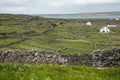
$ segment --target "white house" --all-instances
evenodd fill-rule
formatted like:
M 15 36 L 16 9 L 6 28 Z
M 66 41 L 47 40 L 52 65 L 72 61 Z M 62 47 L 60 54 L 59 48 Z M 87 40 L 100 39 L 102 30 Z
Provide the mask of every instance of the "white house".
M 116 21 L 120 20 L 119 18 L 115 18 Z
M 110 29 L 107 27 L 102 27 L 100 30 L 101 33 L 110 33 Z
M 107 27 L 116 27 L 118 26 L 114 24 L 111 24 L 107 25 Z
M 86 24 L 87 26 L 91 26 L 92 24 L 92 23 L 88 21 Z
M 115 22 L 110 22 L 112 23 L 108 23 L 107 27 L 117 27 L 117 26 Z

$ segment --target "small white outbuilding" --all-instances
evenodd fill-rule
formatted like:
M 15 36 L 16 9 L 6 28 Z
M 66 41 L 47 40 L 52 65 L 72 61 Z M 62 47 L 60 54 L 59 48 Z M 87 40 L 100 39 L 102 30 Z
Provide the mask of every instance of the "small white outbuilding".
M 107 27 L 102 27 L 100 30 L 101 33 L 110 33 L 110 29 Z
M 88 21 L 86 24 L 87 26 L 91 26 L 92 24 L 92 23 Z
M 120 20 L 119 18 L 115 18 L 116 21 Z
M 118 26 L 114 24 L 111 24 L 107 25 L 107 27 L 116 27 Z

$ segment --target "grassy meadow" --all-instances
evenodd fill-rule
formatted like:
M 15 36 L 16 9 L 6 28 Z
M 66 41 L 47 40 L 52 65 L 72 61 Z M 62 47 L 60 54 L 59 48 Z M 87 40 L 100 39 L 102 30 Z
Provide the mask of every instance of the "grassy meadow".
M 1 14 L 0 17 L 0 38 L 1 36 L 0 42 L 0 46 L 1 46 L 0 50 L 13 49 L 28 49 L 33 50 L 31 49 L 38 50 L 44 50 L 46 49 L 55 50 L 62 54 L 88 54 L 97 49 L 110 49 L 114 47 L 120 47 L 120 35 L 119 37 L 120 31 L 120 21 L 117 21 L 113 19 L 47 19 L 36 16 L 19 15 Z M 111 33 L 108 34 L 102 33 L 99 31 L 101 27 L 106 26 L 111 23 L 115 23 L 117 26 L 118 27 L 110 28 L 111 32 Z M 91 26 L 86 26 L 86 22 L 88 21 L 91 21 L 93 25 Z M 16 42 L 17 41 L 19 42 L 11 45 L 8 44 Z M 20 42 L 20 40 L 24 38 L 28 38 L 26 39 Z
M 115 47 L 120 48 L 120 20 L 118 21 L 117 21 L 113 19 L 47 19 L 40 17 L 36 16 L 18 15 L 4 14 L 0 14 L 0 50 L 20 49 L 23 50 L 40 50 L 38 51 L 45 50 L 57 51 L 61 54 L 80 54 L 87 55 L 93 52 L 93 50 L 102 49 L 110 49 Z M 120 68 L 112 68 L 98 69 L 90 67 L 81 66 L 77 66 L 73 65 L 74 66 L 46 65 L 33 65 L 23 64 L 25 65 L 19 64 L 5 64 L 1 63 L 0 66 L 0 80 L 120 80 Z M 100 28 L 104 26 L 106 26 L 110 23 L 115 23 L 118 27 L 110 28 L 111 32 L 109 33 L 100 33 Z M 93 25 L 91 26 L 86 26 L 86 22 L 89 22 L 87 21 L 91 21 Z
M 12 65 L 14 64 L 0 64 L 0 80 L 119 80 L 120 78 L 120 69 L 118 68 L 112 68 L 100 69 L 96 69 L 91 67 L 79 66 L 68 66 L 52 65 L 31 65 L 23 64 L 25 65 L 17 64 Z

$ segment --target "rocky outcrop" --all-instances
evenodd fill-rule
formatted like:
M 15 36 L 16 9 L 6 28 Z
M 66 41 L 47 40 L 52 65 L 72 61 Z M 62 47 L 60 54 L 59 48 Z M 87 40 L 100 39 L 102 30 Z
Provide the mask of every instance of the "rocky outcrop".
M 84 65 L 88 66 L 101 67 L 120 67 L 120 49 L 114 48 L 116 49 L 108 50 L 104 50 L 100 51 L 100 50 L 95 51 L 91 54 L 87 56 L 80 55 L 76 54 L 59 54 L 58 52 L 44 51 L 38 51 L 22 50 L 10 50 L 0 51 L 0 63 L 18 63 L 27 64 L 25 63 L 30 64 L 55 64 L 72 65 Z

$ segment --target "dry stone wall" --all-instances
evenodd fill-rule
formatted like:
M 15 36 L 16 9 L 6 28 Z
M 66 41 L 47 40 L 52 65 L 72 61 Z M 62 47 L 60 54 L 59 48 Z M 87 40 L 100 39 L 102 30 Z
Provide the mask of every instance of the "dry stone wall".
M 27 64 L 25 63 L 30 64 L 54 64 L 71 65 L 84 65 L 88 66 L 101 67 L 120 67 L 120 49 L 116 48 L 115 48 L 111 50 L 97 50 L 95 51 L 91 54 L 86 56 L 75 54 L 59 54 L 58 52 L 42 51 L 38 51 L 22 50 L 10 50 L 0 51 L 0 63 L 16 63 Z
M 120 49 L 115 48 L 111 50 L 104 50 L 100 51 L 100 50 L 94 52 L 93 54 L 89 55 L 89 59 L 91 56 L 91 60 L 92 64 L 91 62 L 92 66 L 97 67 L 120 67 Z

